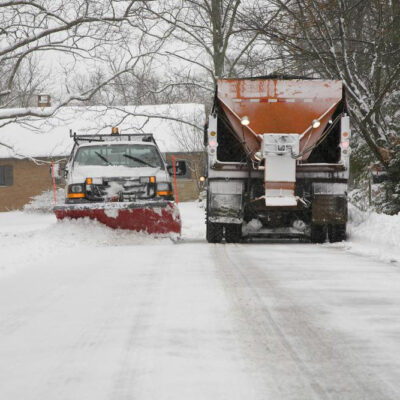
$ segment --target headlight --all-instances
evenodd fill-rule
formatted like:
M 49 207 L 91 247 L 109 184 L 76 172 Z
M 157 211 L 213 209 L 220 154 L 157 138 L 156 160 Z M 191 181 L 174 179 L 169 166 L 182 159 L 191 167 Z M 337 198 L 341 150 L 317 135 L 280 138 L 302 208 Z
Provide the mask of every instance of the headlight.
M 72 199 L 83 198 L 85 197 L 84 188 L 84 184 L 71 184 L 73 185 L 69 185 L 68 188 L 67 198 Z
M 157 186 L 157 191 L 162 191 L 171 190 L 171 185 L 168 183 L 158 183 Z
M 139 179 L 141 184 L 148 183 L 154 183 L 156 182 L 156 178 L 155 176 L 152 176 L 148 177 L 140 177 L 140 179 Z
M 69 193 L 81 193 L 85 190 L 83 190 L 83 185 L 81 184 L 74 184 L 69 186 Z

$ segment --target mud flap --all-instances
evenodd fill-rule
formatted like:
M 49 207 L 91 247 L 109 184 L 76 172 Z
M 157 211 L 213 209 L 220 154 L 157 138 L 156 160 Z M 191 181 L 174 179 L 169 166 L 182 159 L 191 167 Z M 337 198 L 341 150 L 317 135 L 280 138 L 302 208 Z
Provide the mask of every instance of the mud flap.
M 161 202 L 133 203 L 104 203 L 68 204 L 60 206 L 55 206 L 53 210 L 58 220 L 62 220 L 66 218 L 74 219 L 89 218 L 100 222 L 113 229 L 122 229 L 131 230 L 139 232 L 143 231 L 152 234 L 163 234 L 174 233 L 181 234 L 181 221 L 178 207 L 174 202 L 166 201 Z
M 315 195 L 312 205 L 312 223 L 323 225 L 324 224 L 347 224 L 347 200 L 346 196 L 322 195 Z

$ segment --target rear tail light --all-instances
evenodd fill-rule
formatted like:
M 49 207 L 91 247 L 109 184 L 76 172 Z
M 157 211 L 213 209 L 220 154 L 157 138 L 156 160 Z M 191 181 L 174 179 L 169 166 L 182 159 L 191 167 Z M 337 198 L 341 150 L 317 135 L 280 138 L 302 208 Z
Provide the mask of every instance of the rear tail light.
M 345 141 L 341 143 L 342 150 L 343 149 L 348 149 L 349 147 L 349 141 Z
M 341 136 L 340 145 L 342 160 L 346 166 L 348 164 L 349 158 L 351 151 L 350 144 L 350 140 L 351 134 L 349 117 L 346 115 L 341 118 Z

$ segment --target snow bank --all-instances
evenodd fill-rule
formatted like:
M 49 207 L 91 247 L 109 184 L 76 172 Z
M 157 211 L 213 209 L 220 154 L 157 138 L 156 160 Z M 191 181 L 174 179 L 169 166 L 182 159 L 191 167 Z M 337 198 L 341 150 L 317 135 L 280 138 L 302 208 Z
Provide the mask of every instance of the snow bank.
M 76 263 L 82 262 L 79 256 L 83 250 L 105 247 L 150 246 L 152 252 L 153 246 L 176 246 L 169 237 L 152 235 L 124 230 L 114 230 L 96 221 L 88 219 L 57 221 L 53 213 L 42 213 L 50 203 L 52 208 L 52 192 L 46 192 L 36 197 L 32 203 L 27 207 L 25 212 L 20 211 L 0 212 L 0 239 L 1 247 L 0 270 L 0 277 L 14 273 L 20 269 L 29 266 L 40 265 L 66 251 Z M 182 231 L 183 241 L 205 241 L 204 209 L 200 208 L 198 201 L 189 203 L 180 203 L 179 208 L 183 222 Z
M 54 205 L 54 194 L 52 190 L 44 191 L 42 194 L 32 197 L 29 203 L 24 206 L 24 211 L 28 212 L 32 212 L 51 213 Z M 65 193 L 64 189 L 60 188 L 61 189 L 57 189 L 56 196 L 58 203 L 65 198 Z
M 182 237 L 185 242 L 190 241 L 205 241 L 206 233 L 205 215 L 204 204 L 203 202 L 196 201 L 194 202 L 189 202 L 179 203 L 179 208 L 181 216 L 182 224 Z
M 375 212 L 367 212 L 361 211 L 353 205 L 349 204 L 348 240 L 344 243 L 336 244 L 336 246 L 343 246 L 348 250 L 354 253 L 375 257 L 383 261 L 392 262 L 400 262 L 400 214 L 392 216 L 384 214 L 379 214 Z
M 382 245 L 400 249 L 400 214 L 394 215 L 379 214 L 375 212 L 363 212 L 351 206 L 350 221 L 350 235 L 352 240 L 355 240 L 369 242 L 378 245 Z
M 0 265 L 0 275 L 7 275 L 27 266 L 41 265 L 46 263 L 48 259 L 56 257 L 64 251 L 71 255 L 71 262 L 82 262 L 80 255 L 82 250 L 95 249 L 99 247 L 132 246 L 172 244 L 171 239 L 124 230 L 114 230 L 96 221 L 88 219 L 57 221 L 53 214 L 30 213 L 15 211 L 16 212 L 0 213 L 0 240 L 3 246 Z

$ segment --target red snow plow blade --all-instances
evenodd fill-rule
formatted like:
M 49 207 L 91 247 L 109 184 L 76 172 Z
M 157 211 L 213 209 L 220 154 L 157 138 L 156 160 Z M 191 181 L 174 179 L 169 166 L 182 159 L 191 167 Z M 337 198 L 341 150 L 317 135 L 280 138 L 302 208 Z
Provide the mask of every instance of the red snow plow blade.
M 87 217 L 98 221 L 113 229 L 124 229 L 136 231 L 142 231 L 153 234 L 181 233 L 181 223 L 179 211 L 175 203 L 168 201 L 162 201 L 160 202 L 132 203 L 99 203 L 67 204 L 54 207 L 54 212 L 59 221 L 66 218 L 75 219 Z

